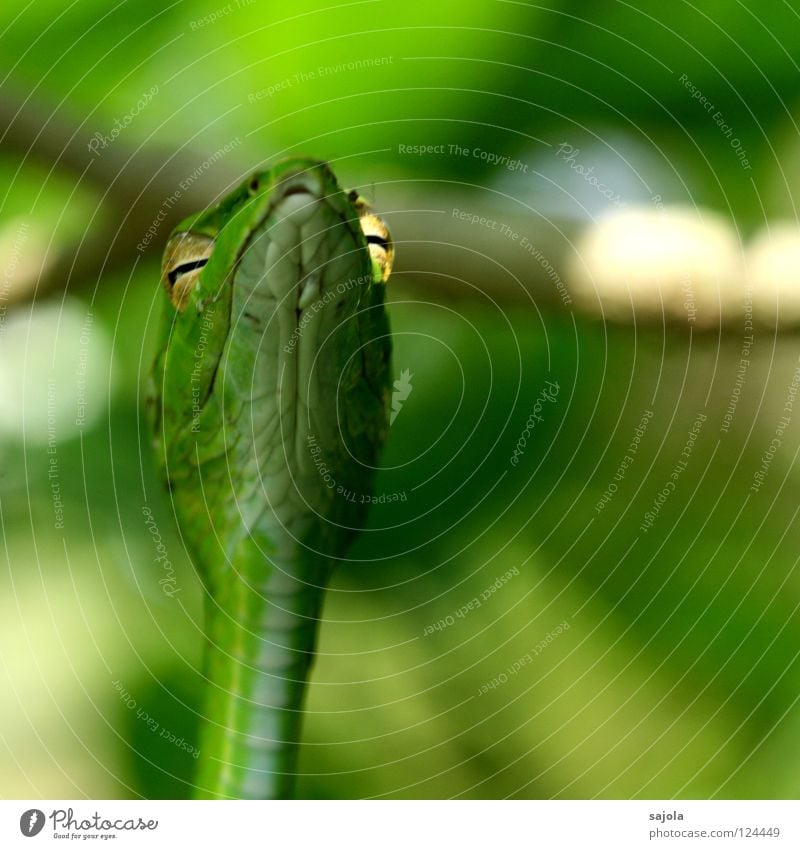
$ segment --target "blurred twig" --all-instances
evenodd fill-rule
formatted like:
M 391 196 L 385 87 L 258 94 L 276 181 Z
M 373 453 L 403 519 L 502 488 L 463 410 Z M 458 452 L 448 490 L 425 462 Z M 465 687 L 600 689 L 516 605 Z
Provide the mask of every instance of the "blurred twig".
M 120 137 L 96 154 L 87 146 L 91 135 L 83 125 L 60 109 L 54 110 L 6 85 L 0 97 L 0 126 L 5 128 L 0 138 L 0 149 L 24 160 L 33 159 L 47 167 L 71 172 L 82 187 L 90 189 L 98 197 L 98 205 L 86 226 L 85 236 L 79 245 L 56 254 L 43 269 L 36 288 L 38 295 L 51 290 L 94 288 L 103 275 L 132 266 L 138 256 L 159 252 L 165 236 L 179 219 L 207 204 L 234 181 L 239 171 L 222 161 L 184 188 L 179 187 L 204 159 L 203 154 L 188 148 L 172 151 L 160 151 L 152 147 L 133 148 Z M 163 209 L 164 215 L 157 237 L 138 249 L 156 214 Z
M 230 156 L 219 160 L 197 180 L 186 182 L 208 154 L 186 147 L 175 150 L 158 150 L 155 145 L 133 148 L 122 135 L 96 154 L 89 149 L 90 131 L 62 109 L 54 110 L 5 86 L 0 97 L 0 125 L 6 128 L 0 139 L 0 149 L 23 159 L 33 159 L 47 167 L 71 172 L 80 185 L 95 192 L 99 202 L 79 244 L 54 255 L 42 270 L 36 288 L 19 293 L 22 299 L 52 291 L 94 289 L 109 274 L 132 268 L 139 257 L 159 254 L 166 236 L 181 218 L 209 204 L 242 177 L 243 169 Z M 536 232 L 537 218 L 518 209 L 486 213 L 485 202 L 429 185 L 417 190 L 387 190 L 380 207 L 388 213 L 398 243 L 397 284 L 408 285 L 417 292 L 422 288 L 428 297 L 465 300 L 471 297 L 530 302 L 531 294 L 539 301 L 561 304 L 552 275 L 544 273 L 543 264 L 556 263 L 565 246 L 554 243 L 552 232 Z M 456 207 L 496 216 L 505 226 L 542 243 L 544 252 L 539 262 L 510 238 L 504 238 L 480 223 L 469 224 L 454 215 Z M 163 215 L 156 236 L 143 245 L 144 238 L 159 212 Z M 426 209 L 417 208 L 423 199 Z

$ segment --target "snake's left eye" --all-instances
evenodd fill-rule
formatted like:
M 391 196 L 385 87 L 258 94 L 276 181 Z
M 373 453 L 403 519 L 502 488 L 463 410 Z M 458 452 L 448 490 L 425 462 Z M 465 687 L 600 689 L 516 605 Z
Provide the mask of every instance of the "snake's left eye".
M 357 202 L 361 227 L 366 239 L 369 251 L 374 264 L 376 264 L 380 272 L 380 278 L 378 282 L 386 283 L 391 273 L 394 255 L 394 250 L 390 232 L 383 220 L 369 210 L 368 206 L 363 202 Z
M 181 311 L 186 305 L 189 296 L 196 283 L 202 269 L 207 263 L 213 249 L 214 241 L 209 236 L 188 232 L 182 232 L 174 235 L 169 241 L 165 250 L 162 265 L 162 282 L 176 308 Z

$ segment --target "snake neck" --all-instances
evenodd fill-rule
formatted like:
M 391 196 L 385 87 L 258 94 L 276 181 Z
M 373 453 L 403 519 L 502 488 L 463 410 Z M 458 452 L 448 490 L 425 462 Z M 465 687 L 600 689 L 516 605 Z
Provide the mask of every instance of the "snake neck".
M 245 575 L 234 576 L 207 602 L 205 672 L 208 680 L 196 784 L 197 798 L 274 799 L 291 798 L 294 785 L 304 694 L 313 658 L 324 586 L 330 570 L 321 564 L 314 576 L 305 568 L 306 577 L 316 578 L 316 584 L 299 578 L 288 564 L 269 563 L 258 584 L 249 582 Z

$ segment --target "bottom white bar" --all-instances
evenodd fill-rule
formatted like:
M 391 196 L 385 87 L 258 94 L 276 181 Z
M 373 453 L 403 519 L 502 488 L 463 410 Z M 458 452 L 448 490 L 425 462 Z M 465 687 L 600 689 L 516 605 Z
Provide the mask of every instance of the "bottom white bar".
M 326 849 L 427 849 L 431 847 L 530 849 L 537 847 L 613 847 L 617 849 L 651 846 L 800 847 L 800 804 L 793 801 L 699 801 L 679 802 L 645 801 L 322 801 L 265 802 L 101 801 L 0 801 L 0 843 L 1 847 L 85 843 L 155 847 L 222 846 L 228 849 L 241 846 L 322 847 Z

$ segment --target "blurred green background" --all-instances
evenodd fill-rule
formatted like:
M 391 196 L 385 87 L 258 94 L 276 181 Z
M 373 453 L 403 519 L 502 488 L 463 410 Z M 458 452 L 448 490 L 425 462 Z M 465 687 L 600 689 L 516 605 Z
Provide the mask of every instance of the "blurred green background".
M 706 329 L 648 318 L 606 321 L 582 302 L 560 297 L 543 262 L 498 228 L 461 219 L 460 210 L 524 233 L 566 285 L 575 241 L 608 211 L 608 199 L 555 154 L 563 143 L 580 150 L 580 162 L 629 204 L 686 206 L 718 215 L 743 244 L 771 222 L 797 219 L 799 4 L 545 2 L 291 4 L 183 0 L 173 3 L 34 0 L 0 7 L 0 506 L 3 536 L 0 605 L 0 795 L 7 797 L 171 798 L 189 796 L 201 692 L 202 594 L 154 471 L 141 405 L 161 300 L 158 254 L 174 221 L 215 198 L 253 169 L 297 153 L 330 160 L 343 185 L 360 187 L 386 215 L 398 247 L 391 288 L 396 373 L 409 369 L 413 388 L 394 424 L 376 491 L 406 497 L 380 506 L 330 588 L 308 705 L 299 794 L 310 798 L 795 797 L 800 793 L 800 581 L 797 570 L 800 430 L 791 409 L 761 486 L 751 489 L 785 411 L 800 353 L 795 332 L 756 322 L 744 377 L 740 377 L 743 341 L 751 333 L 742 313 Z M 175 570 L 178 593 L 167 597 L 143 507 L 150 507 Z M 548 379 L 560 385 L 515 465 L 513 451 Z M 681 461 L 687 462 L 650 528 L 643 519 Z M 646 412 L 653 413 L 624 475 L 614 480 Z M 485 592 L 485 600 L 462 617 L 456 611 Z

